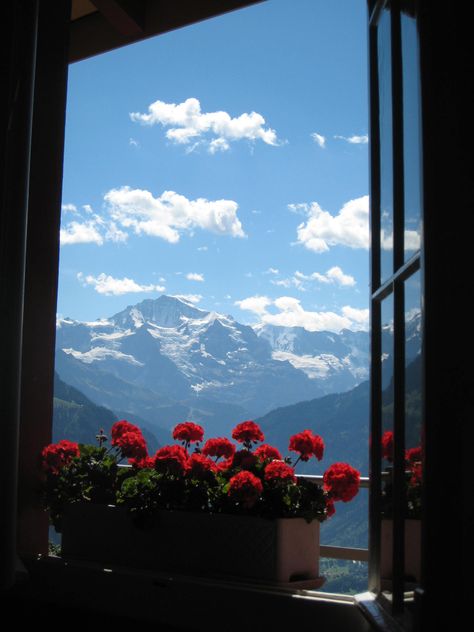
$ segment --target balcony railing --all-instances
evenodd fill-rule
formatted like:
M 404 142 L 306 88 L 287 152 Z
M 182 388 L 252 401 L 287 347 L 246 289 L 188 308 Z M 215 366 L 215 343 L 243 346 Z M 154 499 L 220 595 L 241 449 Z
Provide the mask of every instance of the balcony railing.
M 352 561 L 368 562 L 369 557 L 367 548 L 344 547 L 340 546 L 320 545 L 320 557 L 327 558 Z M 303 478 L 321 486 L 323 483 L 323 475 L 296 475 L 300 478 Z M 369 488 L 370 484 L 370 480 L 369 477 L 361 477 L 360 482 L 360 488 Z

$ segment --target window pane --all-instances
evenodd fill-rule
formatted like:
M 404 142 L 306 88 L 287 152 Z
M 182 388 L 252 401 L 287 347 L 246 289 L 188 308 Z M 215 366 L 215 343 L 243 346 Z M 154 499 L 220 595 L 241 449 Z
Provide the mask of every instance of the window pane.
M 420 578 L 420 572 L 421 554 L 420 550 L 421 518 L 421 488 L 422 466 L 421 441 L 422 402 L 421 321 L 421 274 L 417 272 L 405 282 L 405 350 L 406 362 L 405 385 L 405 436 L 406 458 L 407 504 L 405 527 L 405 588 L 407 600 L 411 599 L 410 593 Z
M 404 188 L 405 218 L 404 241 L 405 261 L 411 257 L 420 246 L 421 226 L 421 194 L 420 187 L 421 175 L 420 171 L 421 167 L 420 147 L 419 82 L 418 47 L 416 24 L 415 18 L 403 13 L 401 17 L 401 29 L 403 76 L 403 130 L 404 152 Z
M 391 41 L 391 15 L 389 10 L 384 10 L 381 15 L 378 26 L 378 48 L 379 104 L 380 163 L 380 193 L 381 233 L 380 237 L 381 243 L 381 278 L 382 282 L 392 275 L 393 268 L 393 173 L 392 150 L 392 104 Z
M 382 376 L 381 411 L 382 437 L 382 501 L 381 506 L 382 514 L 381 553 L 381 581 L 383 590 L 389 588 L 391 575 L 393 542 L 392 533 L 392 488 L 393 456 L 393 420 L 394 398 L 393 368 L 394 334 L 394 307 L 393 294 L 383 301 L 381 308 L 382 324 L 381 356 Z

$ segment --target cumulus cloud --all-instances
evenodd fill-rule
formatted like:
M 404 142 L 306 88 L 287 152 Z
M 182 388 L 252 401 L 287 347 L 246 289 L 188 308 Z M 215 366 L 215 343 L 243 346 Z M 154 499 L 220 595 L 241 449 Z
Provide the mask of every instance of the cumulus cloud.
M 333 266 L 324 274 L 317 272 L 315 272 L 309 275 L 306 275 L 298 271 L 294 274 L 299 280 L 314 281 L 326 284 L 332 284 L 344 287 L 352 287 L 356 285 L 355 279 L 350 275 L 345 274 L 339 266 Z
M 100 223 L 94 220 L 84 222 L 72 221 L 60 230 L 60 243 L 62 246 L 66 245 L 92 243 L 99 245 L 104 244 L 104 238 L 100 231 L 99 227 Z
M 334 138 L 338 139 L 343 140 L 351 144 L 368 144 L 368 140 L 369 140 L 367 133 L 366 135 L 354 135 L 347 137 L 340 135 L 335 135 Z
M 146 285 L 142 285 L 133 280 L 126 277 L 122 279 L 115 278 L 102 272 L 96 278 L 92 275 L 85 275 L 79 271 L 77 278 L 85 287 L 92 286 L 95 291 L 106 296 L 116 296 L 131 293 L 164 292 L 166 287 L 152 284 Z
M 70 203 L 68 204 L 62 204 L 61 209 L 63 212 L 68 213 L 68 212 L 73 213 L 77 213 L 78 211 L 76 205 Z
M 293 297 L 283 296 L 273 300 L 265 296 L 253 296 L 234 303 L 242 309 L 249 311 L 259 316 L 261 324 L 268 324 L 286 327 L 302 327 L 309 331 L 330 331 L 339 332 L 343 329 L 360 330 L 368 330 L 369 311 L 345 306 L 338 313 L 331 311 L 310 311 L 303 308 L 300 300 Z M 270 306 L 274 311 L 269 311 Z
M 311 136 L 315 143 L 320 147 L 324 149 L 326 146 L 326 140 L 325 136 L 322 135 L 315 132 L 311 134 Z
M 258 296 L 249 297 L 239 301 L 236 301 L 235 304 L 243 310 L 250 311 L 256 314 L 261 315 L 266 315 L 266 308 L 272 304 L 272 300 L 267 297 L 256 295 Z
M 105 198 L 111 218 L 123 228 L 132 230 L 137 234 L 144 234 L 161 238 L 171 243 L 177 243 L 182 232 L 200 228 L 221 235 L 228 235 L 234 237 L 245 237 L 241 222 L 237 216 L 238 204 L 234 201 L 225 199 L 210 201 L 204 198 L 191 200 L 173 191 L 166 191 L 156 198 L 147 190 L 135 189 L 125 186 L 117 189 L 113 189 L 106 193 Z
M 193 281 L 202 282 L 204 282 L 204 278 L 203 274 L 197 273 L 187 273 L 186 275 L 186 279 Z
M 319 253 L 328 251 L 331 246 L 341 245 L 356 249 L 356 248 L 369 249 L 369 195 L 346 202 L 335 217 L 321 208 L 316 201 L 303 207 L 307 217 L 307 221 L 300 223 L 297 229 L 297 243 L 312 251 Z M 303 204 L 289 206 L 293 212 L 296 206 L 301 212 Z
M 244 139 L 254 141 L 260 140 L 266 144 L 274 146 L 281 144 L 274 129 L 265 127 L 265 118 L 257 112 L 243 113 L 239 116 L 231 117 L 226 111 L 202 112 L 200 101 L 196 98 L 189 98 L 178 104 L 165 102 L 158 100 L 149 105 L 147 113 L 131 112 L 130 116 L 131 120 L 147 126 L 160 124 L 167 129 L 166 138 L 176 144 L 188 145 L 197 141 L 205 145 L 211 154 L 227 151 L 230 147 L 230 143 L 236 141 Z

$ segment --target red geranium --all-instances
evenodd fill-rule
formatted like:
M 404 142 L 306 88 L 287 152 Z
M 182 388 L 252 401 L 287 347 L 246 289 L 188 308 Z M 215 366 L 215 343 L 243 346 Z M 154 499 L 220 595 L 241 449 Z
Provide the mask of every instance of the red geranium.
M 335 463 L 326 470 L 323 477 L 324 489 L 328 491 L 334 501 L 342 500 L 344 502 L 350 501 L 358 492 L 360 484 L 360 472 L 346 463 Z
M 112 445 L 115 446 L 117 445 L 116 441 L 120 436 L 126 432 L 130 432 L 141 433 L 141 431 L 139 427 L 133 424 L 132 424 L 125 420 L 122 420 L 115 423 L 114 424 L 111 429 Z
M 267 481 L 289 480 L 295 483 L 297 480 L 295 474 L 294 468 L 282 461 L 274 460 L 265 467 L 264 479 Z
M 335 505 L 333 500 L 327 499 L 326 502 L 326 513 L 327 517 L 330 517 L 335 514 Z
M 176 425 L 173 431 L 173 439 L 185 442 L 188 447 L 190 443 L 202 441 L 204 434 L 204 429 L 199 425 L 195 423 L 191 422 L 184 422 Z
M 393 460 L 393 431 L 386 431 L 382 437 L 382 457 L 391 463 Z
M 58 474 L 63 467 L 69 464 L 74 457 L 80 456 L 79 447 L 77 443 L 66 440 L 62 440 L 57 443 L 46 446 L 42 451 L 42 467 L 44 471 L 54 474 Z
M 193 453 L 188 459 L 186 465 L 186 474 L 192 478 L 203 480 L 209 479 L 210 475 L 217 470 L 216 464 L 204 455 L 197 453 Z
M 251 452 L 246 449 L 236 451 L 232 458 L 231 467 L 238 468 L 245 470 L 250 470 L 254 468 L 257 462 L 257 457 Z
M 129 431 L 131 432 L 124 432 L 114 440 L 114 445 L 120 449 L 122 456 L 140 460 L 145 458 L 147 455 L 147 448 L 145 440 L 141 432 Z
M 149 456 L 145 456 L 144 458 L 129 458 L 128 463 L 136 469 L 153 469 L 155 464 L 154 458 Z
M 162 448 L 157 451 L 154 458 L 154 467 L 159 472 L 180 475 L 184 474 L 188 458 L 188 454 L 184 447 L 177 445 L 170 445 Z
M 283 458 L 281 454 L 278 449 L 274 447 L 267 444 L 263 444 L 256 449 L 254 453 L 261 461 L 272 460 L 276 459 L 277 460 L 282 460 Z
M 259 478 L 247 471 L 240 472 L 230 479 L 228 494 L 232 500 L 236 501 L 245 508 L 250 509 L 256 504 L 263 491 L 263 485 Z
M 227 459 L 233 456 L 236 449 L 234 444 L 226 438 L 212 438 L 207 440 L 202 450 L 202 454 L 207 456 L 216 457 L 216 459 L 223 457 L 223 458 Z
M 319 435 L 315 435 L 311 430 L 307 429 L 290 437 L 289 450 L 300 453 L 300 455 L 297 460 L 308 461 L 313 454 L 318 460 L 322 459 L 324 451 L 324 443 L 322 439 Z
M 407 450 L 406 449 L 405 458 L 406 462 L 410 465 L 413 465 L 422 461 L 422 451 L 421 447 L 414 447 L 416 448 L 411 448 Z
M 217 471 L 222 472 L 224 472 L 228 470 L 232 467 L 233 461 L 233 457 L 224 460 L 219 462 L 220 463 L 216 463 Z
M 243 422 L 239 424 L 233 429 L 232 434 L 232 438 L 233 438 L 240 443 L 243 443 L 250 450 L 252 442 L 256 443 L 264 440 L 264 436 L 259 426 L 254 422 L 249 420 Z

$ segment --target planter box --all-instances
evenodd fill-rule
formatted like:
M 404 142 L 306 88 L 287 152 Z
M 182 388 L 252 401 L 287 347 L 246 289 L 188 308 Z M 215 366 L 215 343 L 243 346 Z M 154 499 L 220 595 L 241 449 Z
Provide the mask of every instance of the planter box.
M 404 574 L 406 579 L 416 582 L 420 582 L 421 554 L 421 521 L 413 519 L 405 519 L 405 547 Z M 393 527 L 393 521 L 388 519 L 382 519 L 381 528 L 381 578 L 389 580 L 392 576 Z
M 309 524 L 302 518 L 268 520 L 256 517 L 171 511 L 159 511 L 154 526 L 142 530 L 135 526 L 125 509 L 112 506 L 88 504 L 75 504 L 68 508 L 63 519 L 62 556 L 76 559 L 114 565 L 206 576 L 229 576 L 285 583 L 313 581 L 312 587 L 318 587 L 324 581 L 319 578 L 319 522 L 315 519 Z

